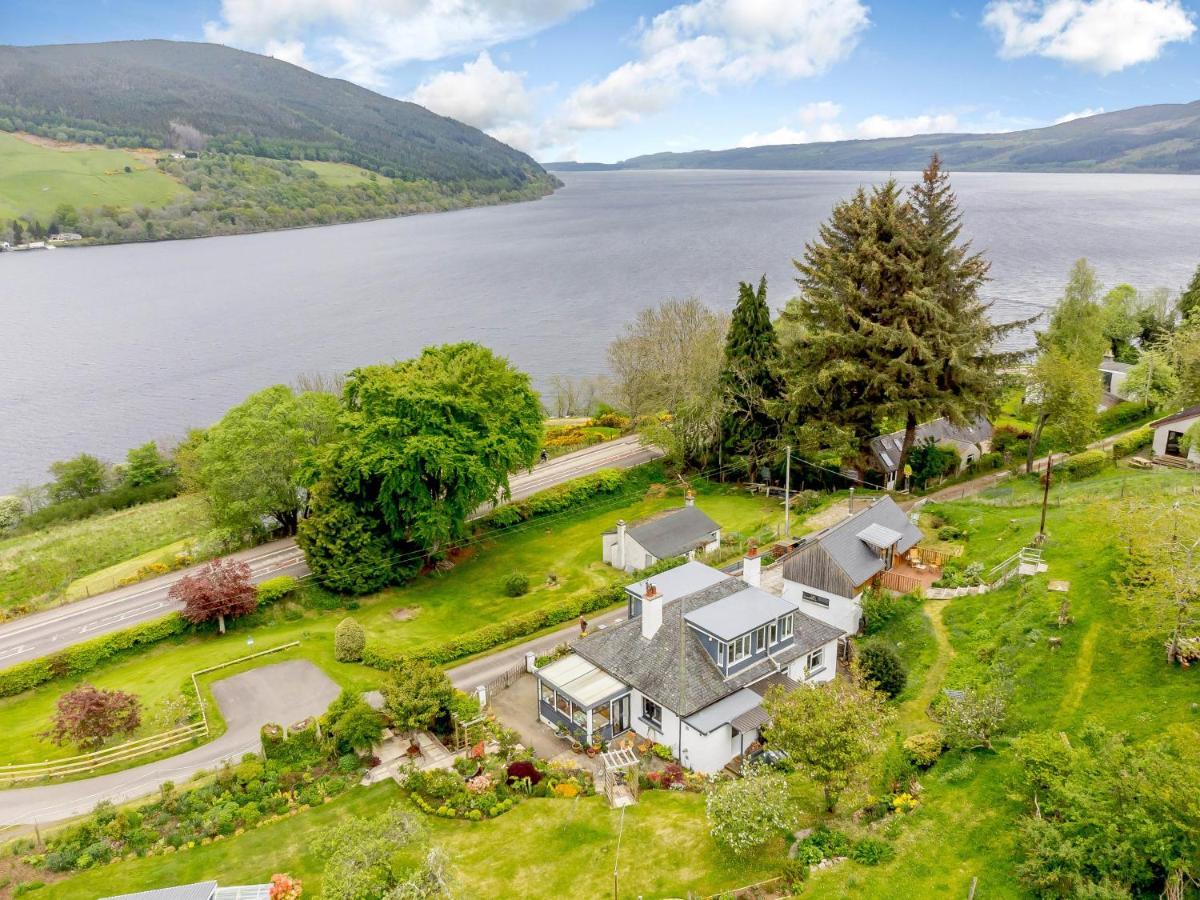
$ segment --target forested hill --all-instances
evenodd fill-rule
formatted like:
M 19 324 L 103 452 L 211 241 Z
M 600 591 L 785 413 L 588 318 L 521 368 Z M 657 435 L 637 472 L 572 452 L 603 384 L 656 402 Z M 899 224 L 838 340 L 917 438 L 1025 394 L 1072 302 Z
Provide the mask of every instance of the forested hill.
M 52 138 L 122 147 L 171 148 L 239 153 L 283 159 L 322 160 L 351 163 L 390 178 L 464 183 L 474 190 L 512 190 L 546 178 L 544 170 L 528 156 L 460 122 L 437 115 L 417 105 L 385 97 L 345 81 L 323 77 L 282 61 L 213 44 L 149 40 L 105 43 L 22 47 L 0 45 L 0 130 L 30 132 Z
M 948 169 L 959 171 L 1118 172 L 1200 173 L 1200 101 L 1184 104 L 1161 104 L 1096 115 L 1045 128 L 997 134 L 938 134 L 896 138 L 750 147 L 725 150 L 650 154 L 610 165 L 587 163 L 556 163 L 546 165 L 552 171 L 624 169 L 897 170 L 920 171 L 934 151 L 941 154 Z

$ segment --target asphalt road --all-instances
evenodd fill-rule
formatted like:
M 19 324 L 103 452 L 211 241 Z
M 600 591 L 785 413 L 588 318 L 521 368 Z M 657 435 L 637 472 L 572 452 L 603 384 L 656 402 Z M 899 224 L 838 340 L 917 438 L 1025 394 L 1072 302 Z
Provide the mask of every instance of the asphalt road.
M 322 714 L 339 693 L 339 687 L 315 665 L 305 660 L 293 660 L 253 669 L 213 683 L 212 692 L 228 728 L 218 739 L 175 756 L 116 773 L 72 782 L 0 791 L 0 827 L 22 824 L 47 823 L 87 813 L 103 800 L 119 803 L 150 793 L 166 780 L 183 783 L 198 771 L 215 769 L 228 760 L 237 762 L 245 753 L 261 751 L 260 729 L 266 723 L 289 725 L 308 717 Z
M 184 570 L 0 624 L 0 669 L 50 654 L 71 645 L 163 616 L 182 607 L 167 596 L 171 585 L 192 570 Z M 558 457 L 525 473 L 510 477 L 512 499 L 521 499 L 544 489 L 605 468 L 627 468 L 651 461 L 662 454 L 657 449 L 642 447 L 636 435 L 608 442 Z M 302 578 L 309 573 L 302 554 L 293 539 L 284 539 L 234 554 L 230 557 L 248 563 L 255 581 L 286 574 Z M 487 513 L 482 508 L 477 515 Z

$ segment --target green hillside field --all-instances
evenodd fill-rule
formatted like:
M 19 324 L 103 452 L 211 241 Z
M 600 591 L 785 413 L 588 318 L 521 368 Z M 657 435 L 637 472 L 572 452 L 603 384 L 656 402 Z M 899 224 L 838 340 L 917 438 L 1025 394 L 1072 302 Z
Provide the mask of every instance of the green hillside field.
M 63 149 L 33 143 L 10 133 L 0 133 L 0 220 L 29 215 L 48 223 L 59 204 L 69 203 L 79 208 L 112 205 L 120 207 L 142 206 L 161 207 L 178 195 L 187 193 L 187 189 L 171 176 L 158 170 L 147 156 L 128 151 L 97 148 Z M 132 171 L 124 172 L 127 165 Z

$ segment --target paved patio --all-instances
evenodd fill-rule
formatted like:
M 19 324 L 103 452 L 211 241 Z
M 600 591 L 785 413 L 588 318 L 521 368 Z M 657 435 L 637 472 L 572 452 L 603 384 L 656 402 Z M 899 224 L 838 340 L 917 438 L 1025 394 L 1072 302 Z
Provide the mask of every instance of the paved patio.
M 571 742 L 561 738 L 538 718 L 537 679 L 527 673 L 522 675 L 507 689 L 493 692 L 489 697 L 489 706 L 499 721 L 519 734 L 521 744 L 533 750 L 536 755 L 548 760 L 567 762 L 596 772 L 599 766 L 598 757 L 590 757 L 585 753 L 574 753 Z

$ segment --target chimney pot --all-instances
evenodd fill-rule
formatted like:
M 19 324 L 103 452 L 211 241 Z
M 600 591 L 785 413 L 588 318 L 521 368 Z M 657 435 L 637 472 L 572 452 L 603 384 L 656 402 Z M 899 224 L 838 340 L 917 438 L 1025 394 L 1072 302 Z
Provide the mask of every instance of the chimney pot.
M 645 591 L 645 598 L 650 599 L 654 598 L 658 596 L 658 591 L 656 587 L 653 583 L 647 583 Z

